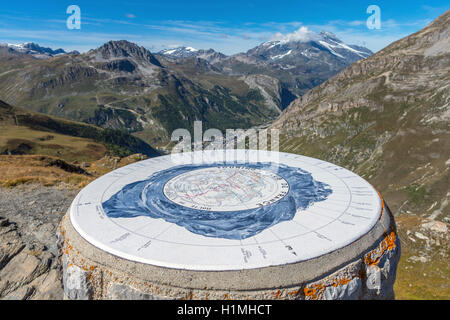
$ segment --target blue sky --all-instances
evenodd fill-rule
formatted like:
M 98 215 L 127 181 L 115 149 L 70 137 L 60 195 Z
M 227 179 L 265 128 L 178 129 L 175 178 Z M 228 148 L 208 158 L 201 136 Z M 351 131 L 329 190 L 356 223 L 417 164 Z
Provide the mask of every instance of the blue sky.
M 153 51 L 183 45 L 206 49 L 211 48 L 229 54 L 245 51 L 263 42 L 274 38 L 277 33 L 288 34 L 304 27 L 316 32 L 323 30 L 335 33 L 338 37 L 350 44 L 364 45 L 373 51 L 377 51 L 394 41 L 419 30 L 450 8 L 450 1 L 425 0 L 353 1 L 288 0 L 220 1 L 213 0 L 205 1 L 180 0 L 159 1 L 155 0 L 145 1 L 102 1 L 34 1 L 22 0 L 20 1 L 3 1 L 0 13 L 0 42 L 19 43 L 30 41 L 54 48 L 84 51 L 97 47 L 107 41 L 125 39 L 142 45 Z M 81 8 L 81 30 L 68 30 L 65 22 L 69 16 L 66 12 L 67 6 L 74 4 Z M 365 12 L 369 5 L 378 5 L 381 10 L 381 29 L 369 30 L 366 25 L 366 20 L 371 15 Z

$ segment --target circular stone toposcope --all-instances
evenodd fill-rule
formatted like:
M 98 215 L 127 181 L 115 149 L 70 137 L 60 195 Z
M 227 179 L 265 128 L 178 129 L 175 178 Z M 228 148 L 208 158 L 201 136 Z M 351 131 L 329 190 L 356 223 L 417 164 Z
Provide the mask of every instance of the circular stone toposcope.
M 331 298 L 389 298 L 393 297 L 392 287 L 400 251 L 393 218 L 377 191 L 361 177 L 343 168 L 317 159 L 292 154 L 245 150 L 240 152 L 225 151 L 224 160 L 233 157 L 233 161 L 197 161 L 198 153 L 185 154 L 181 161 L 168 156 L 146 160 L 116 170 L 94 181 L 78 194 L 61 226 L 64 243 L 63 257 L 65 292 L 69 298 L 200 298 Z M 387 261 L 390 269 L 383 273 L 379 267 Z M 212 155 L 207 152 L 200 152 L 204 160 Z M 71 286 L 75 281 L 80 289 L 73 290 Z M 248 161 L 250 155 L 256 156 L 256 161 Z M 318 280 L 321 286 L 314 286 Z

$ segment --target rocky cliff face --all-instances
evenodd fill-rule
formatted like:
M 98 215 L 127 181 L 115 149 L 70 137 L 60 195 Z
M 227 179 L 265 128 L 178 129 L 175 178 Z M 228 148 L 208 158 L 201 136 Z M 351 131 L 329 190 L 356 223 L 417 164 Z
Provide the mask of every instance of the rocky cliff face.
M 394 212 L 409 212 L 447 221 L 450 210 L 448 189 L 450 158 L 450 112 L 449 108 L 450 62 L 450 10 L 419 32 L 396 42 L 369 58 L 355 63 L 292 103 L 272 126 L 284 132 L 284 141 L 281 146 L 282 150 L 315 156 L 334 162 L 354 170 L 366 178 L 385 195 Z
M 277 112 L 281 113 L 281 110 L 296 98 L 289 90 L 287 90 L 283 83 L 277 79 L 266 75 L 260 74 L 244 76 L 240 77 L 251 89 L 255 89 L 260 91 L 266 102 L 266 106 L 271 109 Z
M 137 63 L 152 65 L 156 66 L 161 67 L 161 65 L 154 55 L 150 53 L 150 51 L 133 43 L 124 40 L 118 41 L 110 41 L 106 43 L 97 49 L 89 51 L 89 56 L 90 56 L 99 61 L 116 61 L 122 59 L 126 59 L 133 60 Z

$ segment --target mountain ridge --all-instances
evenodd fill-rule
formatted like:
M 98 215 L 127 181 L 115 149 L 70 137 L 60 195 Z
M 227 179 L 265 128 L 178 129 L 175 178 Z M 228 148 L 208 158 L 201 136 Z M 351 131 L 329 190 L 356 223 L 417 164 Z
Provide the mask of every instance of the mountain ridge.
M 171 132 L 178 128 L 190 128 L 197 119 L 203 121 L 206 127 L 214 127 L 223 130 L 236 127 L 246 128 L 264 123 L 276 117 L 280 111 L 271 107 L 265 99 L 275 99 L 270 95 L 262 96 L 259 89 L 252 89 L 242 80 L 222 74 L 208 68 L 208 64 L 198 60 L 190 67 L 199 77 L 194 77 L 191 71 L 168 67 L 167 61 L 161 62 L 149 50 L 127 41 L 108 41 L 100 47 L 78 55 L 62 55 L 44 60 L 30 59 L 26 56 L 9 52 L 0 52 L 6 59 L 0 60 L 0 97 L 10 104 L 20 105 L 29 110 L 94 124 L 106 128 L 125 130 L 153 144 L 165 144 L 169 142 Z
M 65 54 L 79 54 L 79 52 L 75 50 L 76 51 L 67 52 L 61 48 L 55 50 L 51 48 L 47 47 L 42 47 L 38 44 L 33 42 L 27 42 L 20 44 L 0 43 L 0 47 L 4 47 L 28 55 L 37 59 L 46 59 L 60 55 Z
M 346 44 L 331 33 L 323 32 L 318 34 L 308 31 L 305 39 L 301 40 L 294 38 L 267 41 L 245 52 L 227 56 L 213 50 L 188 50 L 184 47 L 162 50 L 156 54 L 169 60 L 182 61 L 192 57 L 204 59 L 217 69 L 226 74 L 236 76 L 245 76 L 261 74 L 275 78 L 281 81 L 288 90 L 299 96 L 337 73 L 355 61 L 366 58 L 373 54 L 368 48 Z

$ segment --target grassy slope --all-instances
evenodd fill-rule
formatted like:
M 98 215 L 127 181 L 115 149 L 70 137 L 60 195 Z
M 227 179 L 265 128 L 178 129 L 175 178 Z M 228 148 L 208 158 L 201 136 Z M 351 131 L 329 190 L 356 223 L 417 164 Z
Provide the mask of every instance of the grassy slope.
M 142 141 L 128 134 L 112 130 L 106 130 L 87 124 L 70 121 L 26 111 L 8 105 L 0 101 L 0 186 L 13 187 L 20 184 L 37 182 L 45 186 L 63 184 L 78 188 L 82 187 L 97 177 L 115 168 L 144 158 L 159 155 L 158 152 Z M 132 155 L 137 153 L 145 154 L 141 156 Z
M 1 126 L 0 143 L 0 154 L 10 153 L 11 154 L 37 154 L 57 157 L 73 161 L 82 162 L 88 162 L 96 160 L 104 156 L 108 151 L 105 146 L 90 139 L 81 138 L 65 135 L 30 129 L 24 126 Z
M 21 143 L 29 145 L 22 148 L 24 150 L 30 149 L 30 153 L 36 153 L 40 150 L 48 153 L 52 148 L 57 152 L 58 146 L 54 139 L 57 139 L 62 150 L 69 150 L 73 147 L 72 154 L 86 154 L 79 149 L 81 145 L 85 148 L 88 154 L 104 154 L 106 150 L 111 154 L 117 156 L 126 156 L 136 153 L 141 153 L 151 157 L 159 155 L 157 151 L 147 144 L 139 139 L 121 131 L 99 128 L 92 125 L 61 119 L 23 110 L 9 105 L 0 100 L 0 124 L 2 128 L 0 139 L 4 142 L 1 144 L 2 153 L 8 152 L 12 153 L 19 147 Z M 27 153 L 19 151 L 15 153 Z
M 138 161 L 145 160 L 147 157 L 143 155 L 132 155 L 124 158 L 105 156 L 90 162 L 83 162 L 81 166 L 74 163 L 70 163 L 70 159 L 60 159 L 62 158 L 43 155 L 0 155 L 0 186 L 11 188 L 23 184 L 34 183 L 38 183 L 44 186 L 59 186 L 79 189 L 82 188 L 95 179 L 115 169 Z
M 396 299 L 426 299 L 433 300 L 450 298 L 450 271 L 448 265 L 449 257 L 450 253 L 448 232 L 429 232 L 420 227 L 426 220 L 419 217 L 403 214 L 396 218 L 402 251 L 402 256 L 397 271 L 397 279 L 394 289 L 396 293 Z M 417 232 L 429 239 L 421 239 L 416 236 Z M 413 259 L 416 257 L 424 257 L 425 261 L 417 261 Z

